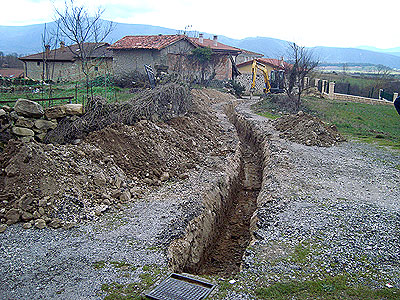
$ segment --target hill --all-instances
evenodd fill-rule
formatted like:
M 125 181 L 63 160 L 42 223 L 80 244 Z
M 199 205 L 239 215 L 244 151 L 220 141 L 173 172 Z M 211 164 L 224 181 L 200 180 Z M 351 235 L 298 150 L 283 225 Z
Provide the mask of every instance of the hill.
M 332 63 L 362 63 L 379 64 L 394 68 L 400 69 L 400 48 L 396 48 L 384 50 L 366 46 L 358 48 L 313 47 L 312 49 L 321 62 Z M 0 26 L 0 51 L 6 54 L 11 53 L 16 53 L 25 55 L 35 53 L 42 51 L 42 36 L 45 24 L 35 24 L 37 25 L 19 26 Z M 235 39 L 220 35 L 218 38 L 220 42 L 236 47 L 256 52 L 261 53 L 266 57 L 278 57 L 282 56 L 287 57 L 288 41 L 266 37 L 250 37 L 242 39 Z M 127 35 L 177 34 L 179 30 L 151 25 L 135 24 L 115 23 L 115 28 L 107 41 L 111 43 Z M 48 31 L 55 30 L 55 22 L 47 24 Z M 212 38 L 213 34 L 205 33 L 205 38 Z M 189 35 L 194 35 L 194 32 L 189 32 Z

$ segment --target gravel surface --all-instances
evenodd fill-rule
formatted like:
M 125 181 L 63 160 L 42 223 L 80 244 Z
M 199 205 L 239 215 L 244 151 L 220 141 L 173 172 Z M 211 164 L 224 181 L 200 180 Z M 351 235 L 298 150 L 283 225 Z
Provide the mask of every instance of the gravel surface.
M 255 299 L 253 292 L 257 286 L 292 280 L 315 279 L 344 274 L 365 285 L 379 288 L 389 285 L 400 288 L 400 208 L 398 204 L 400 197 L 400 156 L 398 152 L 356 142 L 348 142 L 330 148 L 310 147 L 281 139 L 268 120 L 250 113 L 248 103 L 239 109 L 270 138 L 271 162 L 263 194 L 270 195 L 273 201 L 262 205 L 257 212 L 259 219 L 255 243 L 246 250 L 242 271 L 234 278 L 238 281 L 231 284 L 216 278 L 220 284 L 220 290 L 210 298 L 237 299 Z M 170 182 L 119 212 L 107 213 L 96 222 L 78 226 L 70 230 L 38 229 L 23 230 L 21 224 L 11 226 L 0 237 L 0 299 L 104 299 L 106 293 L 103 285 L 141 283 L 146 274 L 154 279 L 162 278 L 167 272 L 166 246 L 171 239 L 180 235 L 188 221 L 202 210 L 199 195 L 220 176 L 223 157 L 211 157 L 203 166 L 193 170 L 188 179 L 178 182 Z
M 280 139 L 279 134 L 272 127 L 269 121 L 261 117 L 252 115 L 246 105 L 239 109 L 266 134 L 270 135 L 271 168 L 268 174 L 268 183 L 263 192 L 272 195 L 273 201 L 258 208 L 259 228 L 255 233 L 256 241 L 246 252 L 244 268 L 236 288 L 241 296 L 235 298 L 230 294 L 231 299 L 242 299 L 245 290 L 253 290 L 259 285 L 268 286 L 278 282 L 289 282 L 295 280 L 322 280 L 336 276 L 345 276 L 349 281 L 373 288 L 400 287 L 400 170 L 400 152 L 352 141 L 328 148 L 306 146 Z

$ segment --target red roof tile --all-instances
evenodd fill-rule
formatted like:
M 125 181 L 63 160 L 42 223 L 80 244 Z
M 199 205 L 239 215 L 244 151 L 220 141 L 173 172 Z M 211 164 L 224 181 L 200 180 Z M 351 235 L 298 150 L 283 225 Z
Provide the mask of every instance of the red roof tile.
M 201 44 L 199 40 L 199 38 L 194 38 L 190 37 L 189 39 L 195 43 L 197 45 L 201 47 L 209 47 L 213 50 L 219 52 L 219 51 L 226 52 L 226 51 L 231 52 L 238 53 L 242 52 L 242 50 L 238 48 L 232 47 L 224 44 L 217 41 L 216 45 L 215 46 L 214 40 L 203 38 L 203 42 Z
M 59 48 L 51 50 L 48 56 L 47 60 L 52 61 L 72 61 L 76 60 L 78 48 L 80 47 L 76 44 L 68 46 L 64 46 L 63 48 Z M 112 52 L 106 49 L 110 45 L 107 43 L 85 43 L 83 47 L 91 52 L 91 58 L 96 58 L 105 57 L 112 58 Z M 39 53 L 19 58 L 20 60 L 25 61 L 31 60 L 35 61 L 39 60 L 43 60 L 44 56 L 44 52 Z
M 116 50 L 121 49 L 149 49 L 160 50 L 182 39 L 187 39 L 187 37 L 183 35 L 149 35 L 145 36 L 126 36 L 113 44 L 108 48 Z
M 15 78 L 22 77 L 24 71 L 22 69 L 12 68 L 2 68 L 4 69 L 0 69 L 0 76 L 5 77 Z

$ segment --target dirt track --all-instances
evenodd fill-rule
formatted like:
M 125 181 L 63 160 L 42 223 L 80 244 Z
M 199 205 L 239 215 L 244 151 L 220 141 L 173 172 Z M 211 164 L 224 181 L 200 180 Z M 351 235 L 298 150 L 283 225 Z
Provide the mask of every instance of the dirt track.
M 398 153 L 355 142 L 348 142 L 329 148 L 312 147 L 285 140 L 272 126 L 272 122 L 249 112 L 249 102 L 238 106 L 238 113 L 267 139 L 270 159 L 264 168 L 262 188 L 257 200 L 257 226 L 252 244 L 245 252 L 241 271 L 235 275 L 236 282 L 230 286 L 224 299 L 254 299 L 256 287 L 284 281 L 322 278 L 327 275 L 343 274 L 357 275 L 361 283 L 380 289 L 388 283 L 400 289 L 399 241 L 400 215 L 398 201 L 400 197 L 398 164 L 400 160 Z M 141 173 L 128 165 L 124 168 L 123 155 L 107 162 L 111 175 L 117 171 L 126 175 L 125 185 L 134 187 L 141 184 L 141 177 L 157 181 L 165 167 L 175 179 L 162 183 L 161 187 L 154 190 L 143 189 L 139 196 L 124 204 L 122 211 L 113 209 L 88 223 L 83 223 L 70 230 L 36 229 L 24 230 L 21 224 L 12 225 L 1 236 L 0 255 L 0 294 L 6 299 L 103 299 L 115 282 L 127 286 L 133 283 L 145 286 L 145 278 L 160 279 L 167 273 L 166 250 L 172 239 L 182 236 L 188 223 L 199 215 L 204 209 L 201 196 L 211 186 L 217 184 L 223 175 L 223 167 L 239 140 L 235 130 L 220 109 L 209 119 L 195 118 L 191 127 L 182 119 L 169 124 L 178 128 L 185 146 L 182 153 L 195 151 L 197 159 L 183 171 L 175 168 L 181 158 L 177 155 L 175 165 L 161 162 L 147 172 Z M 220 102 L 221 94 L 200 92 L 197 96 L 209 104 Z M 201 144 L 185 144 L 190 137 L 203 139 Z M 196 124 L 207 124 L 206 131 L 196 131 Z M 98 142 L 100 154 L 105 152 L 100 138 Z M 161 131 L 151 124 L 144 124 L 156 132 Z M 97 159 L 91 153 L 85 158 Z M 305 254 L 299 258 L 299 249 Z M 119 169 L 112 168 L 115 162 Z M 135 175 L 137 180 L 128 179 Z M 214 126 L 214 119 L 219 127 Z

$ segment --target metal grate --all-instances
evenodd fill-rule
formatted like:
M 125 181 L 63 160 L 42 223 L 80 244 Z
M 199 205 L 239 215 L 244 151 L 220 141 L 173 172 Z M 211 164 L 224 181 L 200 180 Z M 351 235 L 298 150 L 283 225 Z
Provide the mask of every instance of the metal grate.
M 144 295 L 148 298 L 156 300 L 200 300 L 206 298 L 213 288 L 215 288 L 213 284 L 181 275 L 173 273 L 168 278 L 163 281 L 155 288 L 151 291 Z

